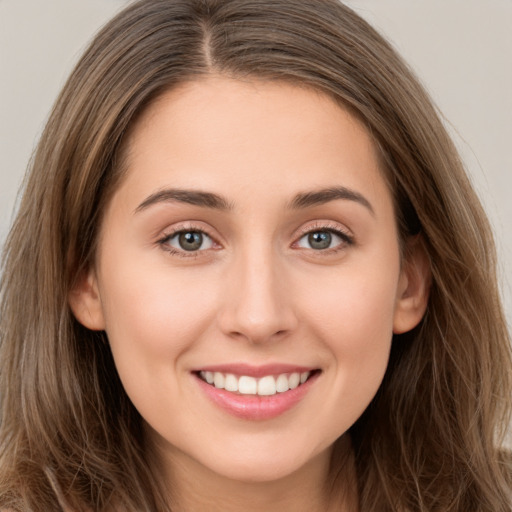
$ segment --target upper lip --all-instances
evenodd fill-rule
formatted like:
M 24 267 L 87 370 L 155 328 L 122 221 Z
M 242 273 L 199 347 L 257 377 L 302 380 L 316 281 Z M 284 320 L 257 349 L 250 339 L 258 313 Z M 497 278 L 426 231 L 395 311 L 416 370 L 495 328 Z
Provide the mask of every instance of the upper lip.
M 302 366 L 298 365 L 277 363 L 258 366 L 242 363 L 236 363 L 234 364 L 228 364 L 210 365 L 197 368 L 194 372 L 206 371 L 215 373 L 216 372 L 227 374 L 232 374 L 242 376 L 248 376 L 256 378 L 271 375 L 278 375 L 290 373 L 297 373 L 310 372 L 318 368 L 310 366 Z

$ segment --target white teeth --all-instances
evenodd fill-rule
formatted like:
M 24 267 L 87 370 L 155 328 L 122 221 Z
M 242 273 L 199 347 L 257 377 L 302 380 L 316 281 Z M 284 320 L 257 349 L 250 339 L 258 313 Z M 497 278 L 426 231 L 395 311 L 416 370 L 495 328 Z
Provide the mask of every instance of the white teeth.
M 225 380 L 224 388 L 228 391 L 234 392 L 238 391 L 238 387 L 239 385 L 238 380 L 235 376 L 231 374 L 227 374 Z
M 218 372 L 215 372 L 214 375 L 214 385 L 216 388 L 223 389 L 225 385 L 225 378 L 223 374 Z
M 311 374 L 311 372 L 304 372 L 300 373 L 296 372 L 289 374 L 281 374 L 276 377 L 269 375 L 258 379 L 248 376 L 242 376 L 238 377 L 233 374 L 224 374 L 220 372 L 201 371 L 200 375 L 203 380 L 219 389 L 225 389 L 231 392 L 239 392 L 240 394 L 251 395 L 270 396 L 278 393 L 282 393 L 296 388 L 300 385 L 305 383 Z
M 267 396 L 276 394 L 276 382 L 273 376 L 267 376 L 260 379 L 258 383 L 258 395 Z
M 247 376 L 240 376 L 238 384 L 238 391 L 242 394 L 257 394 L 257 381 L 255 378 Z
M 276 383 L 276 388 L 277 392 L 285 392 L 289 390 L 289 383 L 287 375 L 283 374 L 278 376 Z
M 289 382 L 290 389 L 294 389 L 299 386 L 300 380 L 300 374 L 298 373 L 293 373 L 290 375 Z

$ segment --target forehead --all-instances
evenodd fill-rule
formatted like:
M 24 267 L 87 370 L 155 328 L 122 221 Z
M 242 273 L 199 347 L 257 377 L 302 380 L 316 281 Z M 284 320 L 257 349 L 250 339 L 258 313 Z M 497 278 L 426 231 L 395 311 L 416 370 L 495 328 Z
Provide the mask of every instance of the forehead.
M 249 187 L 256 193 L 268 195 L 277 190 L 289 189 L 290 194 L 327 186 L 341 185 L 353 188 L 374 189 L 376 193 L 387 192 L 376 147 L 366 128 L 360 120 L 327 95 L 312 89 L 284 82 L 243 81 L 220 77 L 210 77 L 199 81 L 186 83 L 161 95 L 147 107 L 132 128 L 126 142 L 125 161 L 126 174 L 123 186 L 129 185 L 135 194 L 149 193 L 161 187 L 173 185 L 189 188 L 200 187 L 223 194 Z

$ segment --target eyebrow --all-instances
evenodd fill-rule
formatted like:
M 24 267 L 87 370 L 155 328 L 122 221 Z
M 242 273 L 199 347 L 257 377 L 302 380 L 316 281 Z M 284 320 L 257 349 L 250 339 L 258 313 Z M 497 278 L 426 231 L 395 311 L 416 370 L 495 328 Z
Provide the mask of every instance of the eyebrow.
M 153 205 L 160 203 L 175 202 L 179 202 L 201 207 L 222 210 L 229 210 L 233 208 L 225 199 L 218 195 L 213 193 L 200 191 L 179 189 L 163 189 L 152 194 L 148 197 L 136 208 L 135 213 L 142 211 Z
M 290 205 L 291 209 L 301 209 L 319 205 L 336 200 L 346 200 L 353 201 L 362 205 L 374 216 L 375 212 L 371 204 L 363 195 L 358 192 L 343 186 L 332 187 L 310 192 L 300 193 L 293 199 Z
M 179 202 L 201 207 L 226 211 L 233 209 L 233 205 L 220 195 L 214 193 L 201 191 L 181 189 L 163 189 L 152 194 L 148 197 L 136 208 L 135 213 L 145 210 L 155 204 L 171 202 Z M 371 204 L 363 195 L 358 192 L 343 186 L 338 187 L 333 187 L 307 192 L 297 194 L 289 204 L 288 208 L 295 209 L 305 209 L 309 207 L 320 205 L 336 200 L 347 200 L 356 202 L 368 209 L 371 214 L 376 215 Z

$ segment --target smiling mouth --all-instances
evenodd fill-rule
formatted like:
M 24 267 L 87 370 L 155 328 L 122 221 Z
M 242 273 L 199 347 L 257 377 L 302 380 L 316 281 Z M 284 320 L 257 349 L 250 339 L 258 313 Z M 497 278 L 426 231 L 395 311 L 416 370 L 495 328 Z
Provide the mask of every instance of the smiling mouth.
M 205 371 L 201 371 L 197 372 L 197 376 L 202 380 L 213 387 L 241 395 L 271 396 L 289 391 L 297 388 L 308 381 L 312 376 L 320 372 L 320 370 L 312 370 L 312 371 L 285 373 L 277 375 L 268 375 L 258 378 L 245 375 L 236 375 L 228 373 Z

